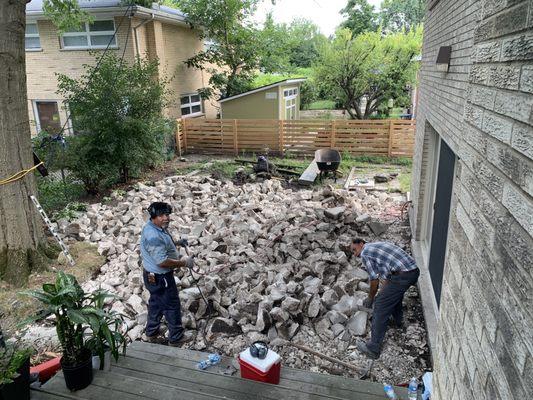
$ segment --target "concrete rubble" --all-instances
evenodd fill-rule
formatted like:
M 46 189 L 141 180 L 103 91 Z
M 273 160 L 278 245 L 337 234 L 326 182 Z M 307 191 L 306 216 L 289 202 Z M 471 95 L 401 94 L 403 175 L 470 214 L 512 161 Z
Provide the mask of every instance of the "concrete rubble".
M 351 238 L 359 236 L 375 241 L 374 234 L 368 224 L 388 208 L 402 206 L 398 199 L 378 194 L 340 190 L 327 186 L 303 191 L 286 188 L 279 180 L 267 180 L 261 183 L 248 183 L 240 186 L 206 177 L 176 177 L 167 178 L 150 186 L 142 184 L 122 195 L 116 195 L 113 204 L 93 204 L 71 224 L 58 221 L 59 229 L 67 240 L 84 240 L 95 244 L 107 260 L 96 279 L 85 282 L 82 286 L 87 292 L 102 287 L 118 296 L 108 305 L 126 316 L 127 334 L 131 340 L 140 339 L 146 319 L 146 303 L 150 294 L 143 288 L 139 250 L 140 232 L 148 216 L 145 210 L 152 201 L 168 201 L 174 209 L 169 230 L 175 241 L 187 236 L 190 244 L 189 252 L 195 255 L 198 285 L 213 310 L 210 314 L 195 283 L 187 270 L 176 271 L 175 280 L 180 292 L 184 327 L 198 333 L 189 347 L 199 350 L 219 349 L 228 355 L 236 355 L 254 340 L 271 341 L 278 338 L 298 341 L 325 353 L 350 361 L 355 348 L 355 339 L 368 337 L 370 326 L 369 313 L 358 310 L 368 293 L 367 274 L 360 266 L 360 261 L 351 256 L 349 249 Z M 294 349 L 276 349 L 284 355 L 284 365 L 328 372 L 328 364 Z M 400 236 L 396 243 L 408 248 L 404 226 L 398 235 L 394 229 L 378 229 L 382 233 Z M 396 370 L 384 368 L 383 377 L 400 379 Z M 411 329 L 423 328 L 423 321 L 417 321 Z M 409 377 L 409 367 L 404 373 Z

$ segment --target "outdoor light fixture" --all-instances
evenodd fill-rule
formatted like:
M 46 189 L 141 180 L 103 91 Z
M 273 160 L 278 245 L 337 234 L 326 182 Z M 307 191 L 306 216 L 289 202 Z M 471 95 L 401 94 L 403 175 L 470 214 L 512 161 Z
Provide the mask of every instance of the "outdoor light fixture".
M 438 71 L 443 72 L 447 72 L 449 67 L 451 55 L 451 46 L 443 46 L 439 48 L 439 50 L 436 61 L 437 69 Z

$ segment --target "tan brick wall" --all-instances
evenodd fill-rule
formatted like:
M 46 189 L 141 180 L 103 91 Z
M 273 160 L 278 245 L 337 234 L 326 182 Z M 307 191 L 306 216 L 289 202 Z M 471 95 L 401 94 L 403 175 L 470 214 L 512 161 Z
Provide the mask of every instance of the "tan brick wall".
M 179 95 L 196 91 L 208 84 L 208 75 L 201 71 L 187 68 L 182 62 L 202 49 L 203 44 L 191 29 L 162 23 L 158 21 L 150 21 L 137 28 L 137 34 L 135 39 L 133 27 L 140 25 L 143 20 L 134 17 L 131 21 L 131 30 L 125 54 L 125 60 L 132 62 L 136 53 L 135 47 L 137 42 L 138 54 L 142 57 L 161 57 L 160 73 L 170 79 L 170 88 L 172 92 L 172 104 L 168 111 L 168 115 L 176 118 L 181 116 L 179 104 Z M 33 100 L 53 100 L 59 102 L 61 125 L 66 122 L 66 112 L 62 109 L 61 96 L 57 94 L 57 73 L 66 75 L 75 79 L 80 78 L 84 71 L 83 64 L 95 65 L 96 61 L 95 55 L 101 54 L 103 50 L 65 50 L 60 48 L 60 41 L 55 27 L 50 21 L 38 20 L 38 26 L 42 51 L 32 52 L 26 52 L 26 62 L 28 93 L 28 109 L 32 136 L 36 134 L 36 126 L 33 105 Z M 118 48 L 107 50 L 121 56 L 126 42 L 129 21 L 125 19 L 119 29 L 117 36 Z M 215 118 L 218 111 L 215 107 L 216 102 L 211 101 L 203 103 L 207 118 Z M 115 17 L 115 26 L 119 26 L 122 17 Z
M 187 67 L 183 62 L 203 49 L 203 43 L 199 40 L 196 32 L 190 28 L 186 27 L 164 24 L 163 30 L 165 61 L 162 65 L 164 73 L 170 81 L 170 88 L 174 93 L 174 97 L 175 101 L 170 105 L 168 112 L 170 116 L 177 118 L 181 116 L 179 99 L 180 95 L 197 92 L 197 90 L 208 85 L 209 75 L 205 72 L 195 69 Z M 207 118 L 215 118 L 218 111 L 218 103 L 212 100 L 204 101 L 204 112 Z
M 32 100 L 61 100 L 61 96 L 56 93 L 58 83 L 56 74 L 63 74 L 76 79 L 82 76 L 84 69 L 83 64 L 95 64 L 95 54 L 101 54 L 103 50 L 95 50 L 92 54 L 86 50 L 65 50 L 60 48 L 60 41 L 55 27 L 50 21 L 40 20 L 38 26 L 42 51 L 32 52 L 26 52 L 26 62 L 28 97 L 28 108 L 32 135 L 36 135 L 36 127 Z M 117 34 L 117 41 L 118 49 L 110 49 L 109 51 L 122 55 L 128 30 L 128 23 L 127 18 L 121 25 Z M 128 41 L 125 56 L 125 60 L 133 60 L 134 44 L 131 35 Z M 65 123 L 66 117 L 65 112 L 61 108 L 60 113 L 61 124 Z M 119 26 L 121 17 L 116 17 L 115 26 Z M 136 22 L 132 21 L 132 25 Z

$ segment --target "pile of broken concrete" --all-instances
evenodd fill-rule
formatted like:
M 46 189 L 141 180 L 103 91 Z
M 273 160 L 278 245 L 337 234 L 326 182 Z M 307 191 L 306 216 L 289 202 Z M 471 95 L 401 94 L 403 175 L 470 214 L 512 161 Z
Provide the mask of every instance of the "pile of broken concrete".
M 352 237 L 360 236 L 372 240 L 384 227 L 372 217 L 387 208 L 401 205 L 401 197 L 378 192 L 350 192 L 330 187 L 300 190 L 287 189 L 278 179 L 239 186 L 207 177 L 168 177 L 150 186 L 141 184 L 124 194 L 115 194 L 112 204 L 95 203 L 73 223 L 58 221 L 59 229 L 67 240 L 84 240 L 96 244 L 99 252 L 108 259 L 97 278 L 82 284 L 86 292 L 102 288 L 117 295 L 108 306 L 126 316 L 127 334 L 132 341 L 141 338 L 147 315 L 148 292 L 143 288 L 139 250 L 140 233 L 148 217 L 146 210 L 151 201 L 164 201 L 170 203 L 174 210 L 169 231 L 175 240 L 186 237 L 190 244 L 188 251 L 195 256 L 195 272 L 177 271 L 174 277 L 180 293 L 185 328 L 198 332 L 190 347 L 198 350 L 217 349 L 234 356 L 251 342 L 259 339 L 270 341 L 279 338 L 287 340 L 311 336 L 326 343 L 334 340 L 352 344 L 354 337 L 367 335 L 369 314 L 361 305 L 368 292 L 368 275 L 350 253 L 349 247 Z M 202 297 L 202 293 L 209 303 L 209 310 Z

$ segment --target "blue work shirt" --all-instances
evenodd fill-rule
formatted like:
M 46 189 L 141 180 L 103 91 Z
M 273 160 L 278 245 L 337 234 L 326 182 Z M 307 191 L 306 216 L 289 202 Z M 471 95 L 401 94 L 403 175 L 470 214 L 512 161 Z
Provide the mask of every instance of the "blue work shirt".
M 142 260 L 144 268 L 146 271 L 158 274 L 165 274 L 172 270 L 168 268 L 163 268 L 158 265 L 170 258 L 178 260 L 181 258 L 169 234 L 149 220 L 142 229 L 140 247 Z
M 370 280 L 374 280 L 380 277 L 384 279 L 389 279 L 390 274 L 398 272 L 405 272 L 413 270 L 417 268 L 415 260 L 401 248 L 389 242 L 375 242 L 365 244 L 360 256 L 367 272 L 368 272 Z

